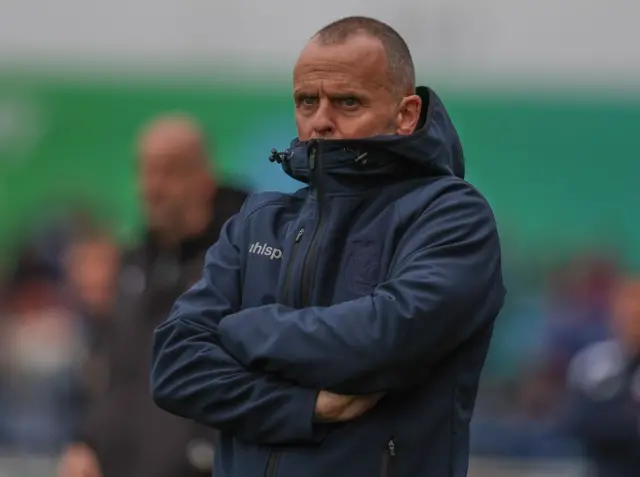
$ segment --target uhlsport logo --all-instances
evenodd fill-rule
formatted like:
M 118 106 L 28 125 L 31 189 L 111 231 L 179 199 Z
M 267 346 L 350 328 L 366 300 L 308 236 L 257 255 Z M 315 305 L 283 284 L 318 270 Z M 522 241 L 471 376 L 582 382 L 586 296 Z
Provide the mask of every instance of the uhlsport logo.
M 261 244 L 258 242 L 252 244 L 249 249 L 249 253 L 254 254 L 260 255 L 267 256 L 272 260 L 277 259 L 281 259 L 283 254 L 282 250 L 274 247 L 269 246 L 265 243 Z

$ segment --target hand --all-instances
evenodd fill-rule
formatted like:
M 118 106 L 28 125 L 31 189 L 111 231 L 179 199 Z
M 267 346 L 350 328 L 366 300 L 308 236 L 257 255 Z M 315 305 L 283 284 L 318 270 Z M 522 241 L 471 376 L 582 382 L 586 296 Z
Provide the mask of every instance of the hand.
M 64 453 L 58 465 L 57 476 L 60 477 L 102 477 L 102 475 L 97 457 L 92 449 L 84 444 L 75 444 L 68 447 Z
M 360 416 L 375 406 L 380 399 L 384 396 L 384 392 L 370 395 L 361 395 L 357 396 L 351 395 L 341 395 L 322 390 L 319 394 L 316 402 L 315 417 L 317 421 L 326 422 L 339 422 L 348 421 Z

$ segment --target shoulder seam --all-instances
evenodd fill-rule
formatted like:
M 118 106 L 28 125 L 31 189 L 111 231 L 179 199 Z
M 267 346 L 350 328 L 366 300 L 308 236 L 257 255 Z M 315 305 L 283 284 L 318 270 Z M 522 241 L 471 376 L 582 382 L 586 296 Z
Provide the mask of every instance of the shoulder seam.
M 247 219 L 257 212 L 267 207 L 272 206 L 279 206 L 286 205 L 286 201 L 278 200 L 274 200 L 272 201 L 268 201 L 258 205 L 253 209 L 252 209 L 248 212 L 247 213 L 244 218 Z

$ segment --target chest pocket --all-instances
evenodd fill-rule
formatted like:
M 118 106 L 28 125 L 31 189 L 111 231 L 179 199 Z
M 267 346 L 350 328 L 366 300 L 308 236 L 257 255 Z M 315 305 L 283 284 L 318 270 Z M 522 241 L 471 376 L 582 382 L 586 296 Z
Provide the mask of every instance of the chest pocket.
M 354 240 L 348 242 L 345 248 L 342 271 L 342 287 L 348 290 L 350 296 L 345 299 L 360 297 L 371 293 L 378 284 L 380 280 L 381 262 L 381 251 L 379 245 L 372 241 L 368 240 Z M 343 295 L 338 291 L 337 295 Z

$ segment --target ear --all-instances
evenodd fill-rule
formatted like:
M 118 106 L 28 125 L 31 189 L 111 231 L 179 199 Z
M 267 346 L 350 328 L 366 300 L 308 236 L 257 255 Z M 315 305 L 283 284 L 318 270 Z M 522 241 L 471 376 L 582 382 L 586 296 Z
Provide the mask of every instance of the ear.
M 401 135 L 409 135 L 414 132 L 419 122 L 422 104 L 422 99 L 417 95 L 411 95 L 403 98 L 399 107 L 396 120 L 396 134 Z
M 203 187 L 205 194 L 209 200 L 213 200 L 214 197 L 217 191 L 217 182 L 215 177 L 211 174 L 206 174 L 203 178 L 204 182 Z

